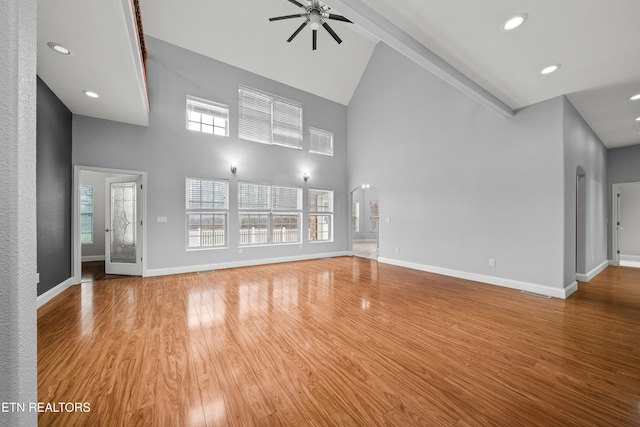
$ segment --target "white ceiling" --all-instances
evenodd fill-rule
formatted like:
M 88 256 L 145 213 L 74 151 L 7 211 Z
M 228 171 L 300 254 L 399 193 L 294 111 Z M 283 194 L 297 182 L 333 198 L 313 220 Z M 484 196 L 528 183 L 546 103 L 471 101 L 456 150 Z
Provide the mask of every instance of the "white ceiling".
M 628 97 L 640 92 L 640 0 L 449 0 L 326 0 L 335 13 L 342 13 L 357 24 L 328 21 L 344 42 L 340 46 L 320 27 L 317 51 L 311 50 L 311 30 L 307 27 L 290 43 L 285 42 L 299 25 L 303 18 L 269 22 L 269 17 L 298 13 L 299 9 L 288 0 L 254 0 L 232 1 L 210 0 L 140 0 L 145 34 L 344 104 L 348 104 L 379 38 L 393 46 L 409 46 L 408 52 L 398 49 L 426 68 L 441 58 L 456 69 L 449 73 L 455 81 L 462 81 L 463 91 L 503 110 L 510 111 L 561 95 L 566 95 L 608 148 L 640 143 L 640 101 L 632 102 Z M 135 115 L 124 108 L 133 105 L 140 111 L 140 95 L 134 103 L 123 98 L 127 92 L 135 91 L 126 82 L 136 78 L 130 51 L 125 58 L 109 57 L 112 52 L 127 51 L 121 47 L 110 47 L 115 40 L 130 38 L 126 14 L 122 12 L 130 0 L 39 0 L 38 74 L 74 113 L 130 122 L 121 116 Z M 524 25 L 510 33 L 499 27 L 510 16 L 524 12 L 530 16 Z M 48 41 L 64 42 L 76 54 L 70 58 L 56 54 L 45 46 Z M 98 100 L 84 99 L 80 90 L 94 87 L 108 95 Z M 560 70 L 544 77 L 538 71 L 552 63 L 562 63 Z M 120 13 L 106 10 L 106 4 L 120 4 Z M 112 97 L 111 90 L 124 93 Z

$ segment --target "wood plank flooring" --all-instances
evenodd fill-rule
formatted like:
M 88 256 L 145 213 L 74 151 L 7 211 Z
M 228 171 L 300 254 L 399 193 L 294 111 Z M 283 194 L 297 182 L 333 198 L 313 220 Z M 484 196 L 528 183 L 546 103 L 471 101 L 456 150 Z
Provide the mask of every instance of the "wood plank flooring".
M 351 426 L 640 426 L 640 270 L 611 266 L 567 300 L 545 299 L 502 288 L 381 264 L 365 258 L 346 257 L 152 278 L 120 278 L 116 280 L 94 280 L 71 288 L 38 310 L 38 397 L 41 402 L 90 402 L 90 413 L 40 413 L 40 426 L 327 426 L 336 425 Z

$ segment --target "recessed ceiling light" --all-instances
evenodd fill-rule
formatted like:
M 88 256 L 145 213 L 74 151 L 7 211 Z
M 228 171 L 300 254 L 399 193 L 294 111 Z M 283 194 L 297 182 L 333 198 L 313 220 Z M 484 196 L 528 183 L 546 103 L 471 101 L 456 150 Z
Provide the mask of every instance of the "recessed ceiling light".
M 640 93 L 637 94 L 630 97 L 630 100 L 634 101 L 636 100 L 640 100 Z
M 57 43 L 53 42 L 48 42 L 47 45 L 48 46 L 53 50 L 58 53 L 65 55 L 70 55 L 71 51 L 65 47 Z
M 555 64 L 548 66 L 541 70 L 541 74 L 546 75 L 552 73 L 556 71 L 560 68 L 561 65 L 559 64 Z
M 515 29 L 522 25 L 527 19 L 528 17 L 529 16 L 525 13 L 521 13 L 511 17 L 506 21 L 502 24 L 501 28 L 505 31 L 510 31 Z
M 99 98 L 99 94 L 96 93 L 96 92 L 88 90 L 83 90 L 83 92 L 87 97 L 94 98 Z

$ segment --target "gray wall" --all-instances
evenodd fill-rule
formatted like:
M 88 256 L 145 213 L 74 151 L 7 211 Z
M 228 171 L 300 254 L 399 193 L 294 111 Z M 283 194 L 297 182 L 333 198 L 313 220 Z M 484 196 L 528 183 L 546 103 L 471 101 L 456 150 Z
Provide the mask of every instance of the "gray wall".
M 141 127 L 74 115 L 73 126 L 74 149 L 73 162 L 77 165 L 143 171 L 148 172 L 147 213 L 147 271 L 153 274 L 171 269 L 266 259 L 310 256 L 349 250 L 349 193 L 346 183 L 346 152 L 347 120 L 346 107 L 149 37 L 148 42 L 149 59 L 147 67 L 151 110 L 149 128 Z M 301 249 L 296 245 L 243 248 L 243 253 L 239 255 L 237 232 L 237 184 L 238 180 L 327 189 L 333 189 L 335 198 L 334 243 L 306 243 L 306 237 Z M 246 85 L 303 103 L 304 151 L 296 150 L 237 139 L 238 84 Z M 228 179 L 230 183 L 229 249 L 185 251 L 185 218 L 184 197 L 186 176 Z M 230 105 L 230 137 L 226 138 L 190 132 L 185 129 L 185 104 L 187 94 Z M 308 126 L 334 131 L 335 156 L 331 157 L 308 153 Z M 230 173 L 229 164 L 238 162 L 238 171 L 235 176 Z M 302 179 L 303 171 L 309 171 L 312 177 L 306 185 Z M 156 223 L 157 216 L 167 217 L 168 223 Z
M 71 277 L 71 228 L 72 168 L 71 162 L 72 150 L 72 114 L 47 86 L 43 81 L 38 78 L 37 125 L 37 222 L 38 246 L 37 255 L 40 280 L 38 287 L 38 296 L 65 281 Z
M 563 98 L 557 98 L 518 111 L 514 118 L 505 118 L 481 106 L 380 42 L 377 47 L 349 106 L 348 112 L 349 124 L 349 188 L 366 182 L 379 187 L 381 206 L 380 256 L 391 261 L 438 267 L 455 271 L 563 289 L 574 281 L 564 277 L 565 241 L 563 135 Z M 496 267 L 489 267 L 488 258 L 496 259 Z
M 578 252 L 582 258 L 578 262 L 578 269 L 577 273 L 586 274 L 592 271 L 607 261 L 606 245 L 608 228 L 607 215 L 607 149 L 569 101 L 563 97 L 564 109 L 564 154 L 565 230 L 564 279 L 566 284 L 576 278 L 576 173 L 579 167 L 584 173 L 585 197 L 583 201 L 584 215 L 584 221 Z
M 611 193 L 613 184 L 623 183 L 640 182 L 640 145 L 624 147 L 609 150 L 607 160 L 607 195 L 607 209 L 610 224 L 612 220 L 612 197 Z M 609 260 L 613 260 L 612 251 L 612 227 L 607 227 L 608 237 L 607 255 Z
M 37 402 L 37 380 L 36 281 L 37 262 L 35 256 L 37 248 L 36 193 L 36 28 L 37 2 L 33 0 L 3 0 L 0 4 L 0 236 L 0 402 Z M 32 426 L 37 424 L 37 412 L 0 412 L 0 426 Z

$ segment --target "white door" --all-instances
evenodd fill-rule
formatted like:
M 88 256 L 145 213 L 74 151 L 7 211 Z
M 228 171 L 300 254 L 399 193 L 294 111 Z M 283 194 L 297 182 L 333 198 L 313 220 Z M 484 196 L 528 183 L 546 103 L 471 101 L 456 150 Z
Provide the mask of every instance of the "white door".
M 140 250 L 142 239 L 142 222 L 138 214 L 141 210 L 142 177 L 128 177 L 106 178 L 105 183 L 106 187 L 105 238 L 105 274 L 127 275 L 138 276 L 142 275 L 142 255 Z

